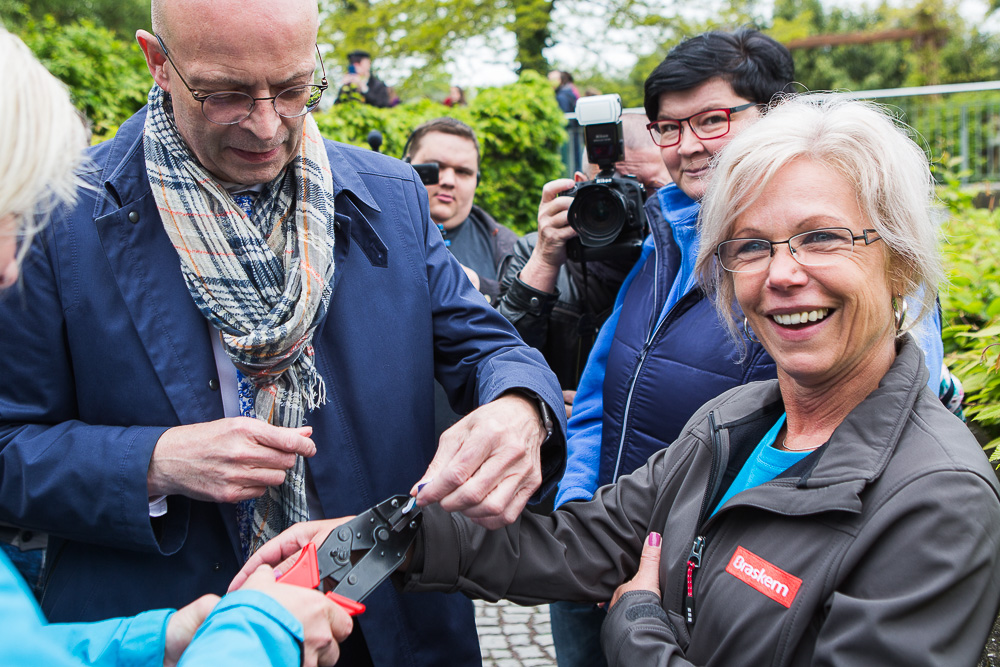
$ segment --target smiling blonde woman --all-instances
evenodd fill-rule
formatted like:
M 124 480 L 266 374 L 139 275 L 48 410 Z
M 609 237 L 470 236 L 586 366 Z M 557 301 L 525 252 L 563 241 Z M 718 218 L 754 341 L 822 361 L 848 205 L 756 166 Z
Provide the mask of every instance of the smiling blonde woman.
M 486 532 L 460 517 L 427 506 L 405 581 L 408 590 L 460 590 L 472 596 L 530 604 L 551 600 L 612 601 L 601 634 L 609 665 L 803 666 L 812 665 L 973 665 L 1000 606 L 1000 501 L 996 475 L 965 425 L 946 409 L 926 384 L 928 373 L 920 348 L 905 330 L 902 299 L 934 294 L 940 272 L 928 161 L 914 143 L 879 109 L 862 103 L 791 98 L 738 135 L 722 152 L 704 202 L 699 269 L 735 334 L 741 318 L 776 361 L 778 379 L 738 387 L 705 404 L 688 422 L 678 439 L 636 471 L 599 490 L 591 502 L 568 502 L 550 516 L 526 514 L 505 530 Z M 322 539 L 337 522 L 297 527 L 258 554 L 259 562 L 277 562 L 313 536 Z

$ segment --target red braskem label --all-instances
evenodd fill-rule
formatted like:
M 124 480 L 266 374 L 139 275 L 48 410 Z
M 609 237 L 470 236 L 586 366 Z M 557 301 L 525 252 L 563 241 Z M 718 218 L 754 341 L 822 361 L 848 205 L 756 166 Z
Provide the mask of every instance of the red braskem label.
M 727 566 L 726 571 L 778 603 L 786 607 L 790 607 L 802 583 L 801 579 L 782 570 L 742 547 L 737 547 L 735 553 Z

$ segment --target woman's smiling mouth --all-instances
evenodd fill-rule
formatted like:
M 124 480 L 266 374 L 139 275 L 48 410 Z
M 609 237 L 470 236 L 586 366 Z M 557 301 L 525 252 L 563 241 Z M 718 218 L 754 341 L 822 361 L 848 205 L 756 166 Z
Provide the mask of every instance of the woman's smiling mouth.
M 804 311 L 796 313 L 775 314 L 770 317 L 778 324 L 785 326 L 815 322 L 823 319 L 828 316 L 830 312 L 830 308 L 821 308 L 819 309 Z

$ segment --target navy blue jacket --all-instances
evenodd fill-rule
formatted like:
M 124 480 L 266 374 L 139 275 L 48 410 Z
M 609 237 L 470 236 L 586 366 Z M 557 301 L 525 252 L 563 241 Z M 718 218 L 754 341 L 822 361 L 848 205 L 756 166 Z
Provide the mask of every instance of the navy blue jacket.
M 116 137 L 92 150 L 94 191 L 84 191 L 70 215 L 55 220 L 27 257 L 22 288 L 11 290 L 0 306 L 0 520 L 51 534 L 43 609 L 52 622 L 95 620 L 160 607 L 178 607 L 207 592 L 223 593 L 240 565 L 234 506 L 170 496 L 165 517 L 148 517 L 147 470 L 153 447 L 165 428 L 223 418 L 223 409 L 208 328 L 184 286 L 178 258 L 163 229 L 146 176 L 142 146 L 143 110 L 123 124 Z M 559 385 L 539 354 L 521 342 L 510 325 L 474 289 L 429 219 L 427 194 L 410 166 L 370 151 L 327 142 L 336 198 L 335 283 L 328 314 L 314 336 L 318 368 L 328 385 L 328 404 L 308 416 L 318 451 L 309 464 L 326 517 L 356 514 L 391 495 L 407 491 L 421 476 L 436 450 L 433 427 L 433 379 L 442 383 L 456 408 L 466 411 L 516 387 L 541 394 L 557 416 L 563 414 Z M 481 664 L 471 603 L 462 597 L 427 594 L 401 596 L 386 584 L 365 600 L 369 610 L 358 620 L 376 665 Z M 562 435 L 543 449 L 543 468 L 550 478 L 560 473 Z

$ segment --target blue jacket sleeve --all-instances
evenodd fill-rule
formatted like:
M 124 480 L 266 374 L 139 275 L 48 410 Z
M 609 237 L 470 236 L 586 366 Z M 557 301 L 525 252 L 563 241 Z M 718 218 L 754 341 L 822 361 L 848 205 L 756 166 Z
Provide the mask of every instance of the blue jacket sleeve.
M 48 624 L 26 585 L 5 555 L 0 551 L 0 665 L 44 665 L 48 667 L 119 667 L 123 665 L 157 667 L 163 664 L 166 627 L 173 610 L 154 610 L 127 618 L 118 618 L 92 623 Z M 256 591 L 237 591 L 224 597 L 201 626 L 179 663 L 183 667 L 224 667 L 242 665 L 298 665 L 301 660 L 302 625 L 295 617 L 272 598 Z
M 173 508 L 159 539 L 155 533 L 148 515 L 147 471 L 151 453 L 165 426 L 135 426 L 95 421 L 80 414 L 80 393 L 94 398 L 94 387 L 103 381 L 103 389 L 120 397 L 136 390 L 132 387 L 111 387 L 116 383 L 108 378 L 80 377 L 86 374 L 73 361 L 68 341 L 65 299 L 59 273 L 70 269 L 61 264 L 53 233 L 38 236 L 24 263 L 23 281 L 0 301 L 0 351 L 0 377 L 5 378 L 0 388 L 0 470 L 5 471 L 0 491 L 0 521 L 83 542 L 99 542 L 113 546 L 125 544 L 136 549 L 170 554 L 180 547 L 186 527 L 186 512 Z M 53 224 L 68 243 L 68 226 L 61 220 Z M 123 359 L 118 373 L 127 374 L 129 359 Z
M 539 494 L 544 495 L 554 486 L 564 466 L 566 424 L 562 392 L 555 374 L 550 370 L 541 353 L 523 342 L 511 323 L 486 301 L 481 293 L 473 287 L 462 267 L 445 245 L 439 230 L 430 220 L 426 193 L 419 189 L 415 198 L 418 214 L 412 217 L 425 241 L 424 254 L 429 290 L 434 296 L 431 303 L 432 308 L 435 360 L 435 377 L 444 389 L 452 406 L 457 412 L 466 413 L 512 390 L 525 390 L 539 396 L 549 407 L 554 423 L 553 437 L 543 446 L 541 454 L 543 483 Z
M 597 488 L 603 421 L 603 384 L 610 348 L 628 289 L 643 265 L 652 254 L 654 246 L 650 236 L 644 243 L 642 253 L 620 288 L 612 313 L 601 328 L 592 348 L 580 380 L 573 405 L 572 415 L 568 422 L 566 468 L 559 485 L 555 501 L 555 508 L 574 500 L 590 500 Z
M 191 644 L 181 657 L 178 667 L 222 667 L 242 665 L 297 665 L 301 663 L 301 643 L 304 639 L 302 624 L 272 598 L 260 592 L 245 590 L 231 593 L 225 596 L 198 630 Z

